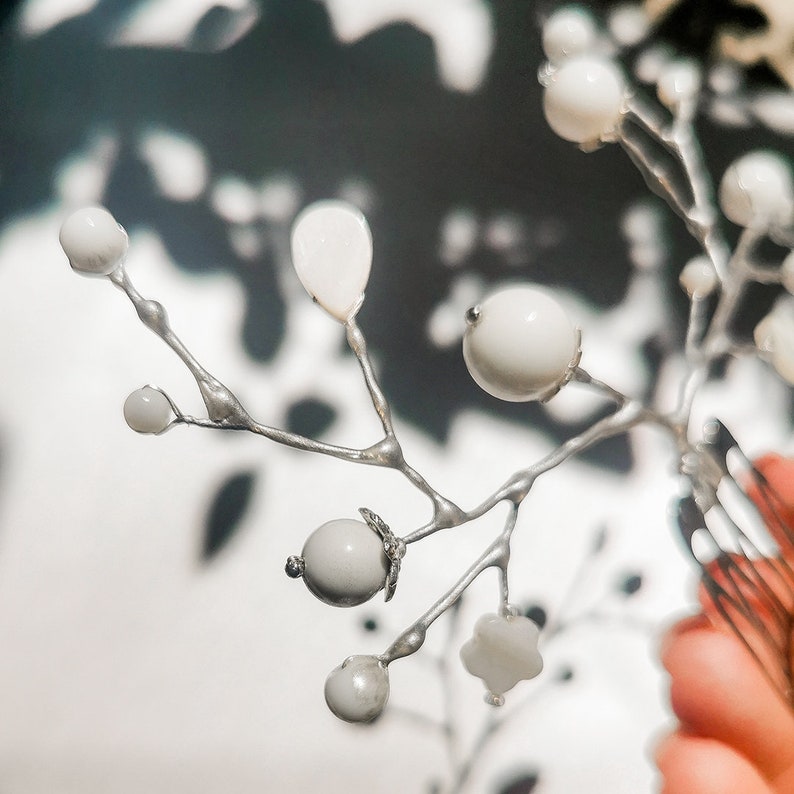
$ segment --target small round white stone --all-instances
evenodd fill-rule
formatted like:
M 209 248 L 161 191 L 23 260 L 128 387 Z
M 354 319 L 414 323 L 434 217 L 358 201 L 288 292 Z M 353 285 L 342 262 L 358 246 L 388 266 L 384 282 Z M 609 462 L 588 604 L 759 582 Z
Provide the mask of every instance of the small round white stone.
M 339 322 L 344 323 L 356 314 L 363 300 L 372 262 L 373 246 L 369 227 L 363 214 L 354 206 L 342 201 L 329 200 L 313 203 L 300 213 L 292 228 L 291 243 L 293 266 L 303 286 L 312 298 Z
M 377 657 L 365 655 L 357 655 L 350 657 L 330 673 L 325 684 L 325 697 L 328 706 L 337 717 L 350 723 L 368 723 L 377 718 L 383 711 L 387 703 L 390 691 L 388 669 Z
M 690 297 L 705 297 L 714 290 L 718 282 L 714 267 L 708 256 L 703 255 L 692 258 L 684 267 L 679 275 L 679 282 Z
M 735 161 L 726 171 L 721 181 L 719 191 L 719 203 L 726 217 L 739 226 L 748 227 L 754 224 L 773 226 L 788 226 L 794 219 L 794 188 L 791 166 L 787 159 L 774 151 L 758 150 L 747 154 Z
M 542 30 L 542 46 L 547 58 L 553 62 L 558 62 L 566 58 L 593 50 L 597 37 L 597 27 L 591 14 L 583 7 L 576 5 L 563 7 L 551 14 L 544 24 Z
M 129 427 L 139 433 L 154 434 L 161 432 L 166 428 L 173 418 L 173 412 L 169 401 L 162 392 L 148 385 L 131 393 L 126 399 L 123 409 L 124 417 Z
M 700 91 L 702 79 L 700 69 L 694 61 L 686 59 L 678 59 L 670 62 L 664 66 L 659 76 L 657 84 L 657 94 L 661 102 L 672 110 L 677 109 L 681 104 L 695 99 Z
M 478 385 L 491 395 L 504 400 L 516 402 L 537 399 L 562 382 L 568 375 L 571 363 L 577 353 L 577 334 L 569 318 L 558 302 L 544 292 L 533 287 L 515 286 L 493 293 L 476 308 L 478 318 L 467 328 L 463 342 L 463 355 L 468 370 Z
M 551 75 L 544 92 L 543 107 L 546 120 L 553 131 L 566 140 L 582 144 L 596 143 L 616 130 L 621 121 L 625 90 L 625 83 L 622 73 L 615 63 L 605 58 L 585 55 L 565 60 Z
M 364 522 L 352 519 L 336 519 L 323 524 L 310 535 L 305 544 L 302 553 L 305 565 L 303 578 L 310 591 L 321 600 L 331 605 L 348 607 L 364 603 L 384 587 L 389 566 L 380 536 Z
M 123 261 L 128 249 L 128 237 L 126 232 L 109 211 L 102 207 L 87 207 L 72 213 L 61 226 L 59 241 L 73 269 L 83 275 L 106 276 L 113 272 Z

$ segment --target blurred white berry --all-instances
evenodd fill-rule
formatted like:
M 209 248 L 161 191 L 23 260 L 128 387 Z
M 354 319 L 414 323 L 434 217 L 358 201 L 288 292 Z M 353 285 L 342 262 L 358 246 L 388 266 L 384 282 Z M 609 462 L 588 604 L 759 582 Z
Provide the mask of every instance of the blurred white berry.
M 577 5 L 569 5 L 561 8 L 552 13 L 543 25 L 542 32 L 542 46 L 547 58 L 553 62 L 558 62 L 566 58 L 585 53 L 592 50 L 596 42 L 597 36 L 597 26 L 592 16 L 584 7 Z
M 702 81 L 700 68 L 694 61 L 687 59 L 677 59 L 666 64 L 662 69 L 657 82 L 657 94 L 661 102 L 674 111 L 682 104 L 696 99 L 700 90 Z
M 507 401 L 518 402 L 544 398 L 568 379 L 577 353 L 578 334 L 561 305 L 544 292 L 534 287 L 514 286 L 493 293 L 479 305 L 470 310 L 467 318 L 469 323 L 463 339 L 463 354 L 466 365 L 475 382 L 491 395 Z
M 635 47 L 648 36 L 650 28 L 650 19 L 646 10 L 641 4 L 632 2 L 618 5 L 610 11 L 608 19 L 608 28 L 613 37 L 621 47 Z
M 325 698 L 330 710 L 340 719 L 353 723 L 368 723 L 380 716 L 386 705 L 390 694 L 388 667 L 374 655 L 357 655 L 349 657 L 329 674 L 325 684 Z
M 794 385 L 794 299 L 787 296 L 776 302 L 772 310 L 759 322 L 754 331 L 754 338 L 756 345 L 763 357 L 769 361 L 781 377 L 787 382 Z
M 534 678 L 543 670 L 543 660 L 538 650 L 539 628 L 531 619 L 518 615 L 507 615 L 487 614 L 480 617 L 475 625 L 472 638 L 461 648 L 460 656 L 468 672 L 482 679 L 495 705 L 501 705 L 501 696 L 515 686 L 519 681 Z
M 128 250 L 128 237 L 126 232 L 109 211 L 102 207 L 89 207 L 78 210 L 70 215 L 61 226 L 59 237 L 60 244 L 67 256 L 71 266 L 75 271 L 85 275 L 106 276 L 113 272 L 122 262 Z
M 785 258 L 781 266 L 781 282 L 784 288 L 794 296 L 794 249 Z
M 287 573 L 295 578 L 302 576 L 308 588 L 317 598 L 333 606 L 348 607 L 364 603 L 384 587 L 389 567 L 382 540 L 378 534 L 364 522 L 346 518 L 329 521 L 317 528 L 307 539 L 300 557 L 291 557 L 287 565 Z
M 616 64 L 605 58 L 594 56 L 578 56 L 566 60 L 550 76 L 544 92 L 543 106 L 546 119 L 552 130 L 564 139 L 582 144 L 594 144 L 613 134 L 621 122 L 625 91 L 624 77 Z
M 758 150 L 742 156 L 727 169 L 721 181 L 719 191 L 719 203 L 727 218 L 740 226 L 747 227 L 752 225 L 785 227 L 794 220 L 794 187 L 790 162 L 777 152 Z
M 710 259 L 704 255 L 700 255 L 689 260 L 680 273 L 679 282 L 690 297 L 704 298 L 714 290 L 718 282 L 714 267 Z
M 303 210 L 298 216 L 292 228 L 291 245 L 293 265 L 299 279 L 309 295 L 333 317 L 344 324 L 353 317 L 360 308 L 370 273 L 373 250 L 371 233 L 364 215 L 354 206 L 338 200 L 328 200 L 314 203 Z
M 126 399 L 123 409 L 124 417 L 129 427 L 137 432 L 147 434 L 154 434 L 162 432 L 169 424 L 173 417 L 173 410 L 167 397 L 159 390 L 149 386 L 145 386 L 133 392 Z

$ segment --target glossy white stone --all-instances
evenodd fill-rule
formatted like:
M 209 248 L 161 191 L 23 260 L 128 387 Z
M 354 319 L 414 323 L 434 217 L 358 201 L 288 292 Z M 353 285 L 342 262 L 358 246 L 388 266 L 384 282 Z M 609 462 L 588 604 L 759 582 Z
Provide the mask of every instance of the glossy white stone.
M 747 227 L 755 224 L 759 226 L 787 226 L 794 221 L 794 186 L 790 162 L 783 156 L 773 151 L 759 150 L 748 153 L 733 163 L 726 171 L 721 181 L 719 191 L 719 203 L 726 217 L 740 226 Z
M 704 297 L 712 292 L 717 285 L 718 281 L 714 267 L 710 259 L 704 255 L 700 255 L 689 260 L 680 273 L 679 282 L 690 297 Z
M 661 102 L 672 110 L 677 109 L 681 104 L 695 99 L 700 91 L 702 80 L 700 68 L 694 61 L 687 59 L 678 59 L 670 62 L 663 67 L 659 76 L 657 84 L 657 94 Z
M 140 433 L 155 434 L 164 430 L 173 419 L 173 413 L 170 403 L 164 394 L 158 390 L 149 386 L 146 386 L 131 393 L 127 398 L 124 404 L 123 411 L 125 420 L 130 428 Z
M 297 218 L 292 228 L 291 243 L 293 264 L 299 279 L 312 298 L 339 322 L 344 323 L 356 314 L 362 302 L 371 267 L 373 249 L 370 229 L 363 214 L 355 207 L 343 201 L 329 200 L 315 203 L 304 209 Z
M 482 679 L 489 692 L 497 698 L 514 687 L 519 681 L 534 678 L 542 671 L 543 661 L 538 649 L 539 627 L 531 620 L 523 616 L 487 614 L 480 617 L 475 625 L 472 638 L 461 649 L 460 654 L 462 661 L 468 672 Z
M 515 402 L 526 401 L 540 398 L 567 378 L 571 363 L 577 352 L 577 333 L 566 313 L 557 301 L 536 287 L 514 286 L 493 293 L 475 308 L 476 318 L 466 330 L 463 341 L 463 354 L 466 365 L 475 382 L 488 393 L 503 400 Z
M 781 377 L 787 382 L 794 385 L 794 299 L 787 297 L 776 302 L 773 308 L 758 324 L 754 330 L 754 339 L 757 347 L 763 356 L 770 362 Z
M 388 669 L 377 657 L 365 655 L 356 655 L 348 658 L 330 673 L 325 684 L 325 698 L 330 710 L 340 719 L 353 723 L 369 723 L 380 715 L 387 704 L 390 691 Z
M 544 92 L 543 107 L 546 119 L 553 131 L 566 140 L 582 144 L 593 144 L 613 134 L 621 121 L 625 90 L 624 77 L 615 63 L 603 57 L 582 55 L 565 60 L 551 75 Z
M 597 38 L 597 26 L 591 14 L 580 5 L 563 6 L 551 14 L 543 25 L 542 32 L 542 44 L 545 55 L 551 62 L 558 62 L 570 57 L 591 51 L 595 45 Z
M 307 539 L 302 552 L 305 566 L 303 578 L 310 591 L 321 600 L 331 605 L 348 607 L 360 604 L 368 600 L 384 587 L 389 565 L 380 536 L 364 522 L 346 518 L 329 521 L 318 528 Z
M 128 250 L 128 237 L 126 232 L 107 209 L 100 207 L 87 207 L 72 213 L 61 226 L 59 237 L 60 244 L 66 254 L 73 269 L 81 274 L 93 276 L 105 276 L 111 274 L 122 262 Z
M 786 256 L 781 265 L 781 282 L 784 288 L 794 296 L 794 249 Z

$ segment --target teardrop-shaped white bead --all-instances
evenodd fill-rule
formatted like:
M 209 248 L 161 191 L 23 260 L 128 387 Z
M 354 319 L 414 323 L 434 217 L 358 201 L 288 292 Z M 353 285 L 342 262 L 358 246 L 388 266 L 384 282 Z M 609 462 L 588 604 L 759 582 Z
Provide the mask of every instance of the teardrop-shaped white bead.
M 74 211 L 62 224 L 59 236 L 60 243 L 74 271 L 84 275 L 95 276 L 107 276 L 119 266 L 127 253 L 128 243 L 128 234 L 105 207 L 93 206 Z
M 344 323 L 356 314 L 362 302 L 371 267 L 373 247 L 371 233 L 364 215 L 354 206 L 338 200 L 327 200 L 312 204 L 300 213 L 292 229 L 291 243 L 293 266 L 303 286 L 316 302 L 338 321 Z

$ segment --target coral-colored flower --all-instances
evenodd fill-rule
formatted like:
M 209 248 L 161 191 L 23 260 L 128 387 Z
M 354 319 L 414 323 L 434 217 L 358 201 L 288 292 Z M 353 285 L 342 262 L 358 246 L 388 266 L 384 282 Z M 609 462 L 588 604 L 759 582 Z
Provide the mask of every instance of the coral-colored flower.
M 739 592 L 755 610 L 751 620 L 727 604 L 727 614 L 720 611 L 707 591 L 702 593 L 703 612 L 676 624 L 664 640 L 661 659 L 671 675 L 671 702 L 681 726 L 660 744 L 656 760 L 664 779 L 663 794 L 791 794 L 794 790 L 794 705 L 780 694 L 793 678 L 792 644 L 794 617 L 794 575 L 791 566 L 794 562 L 794 460 L 768 454 L 754 463 L 762 478 L 747 482 L 747 491 L 780 547 L 780 557 L 750 562 L 734 555 L 712 565 L 707 572 L 719 586 L 739 581 Z M 729 626 L 732 620 L 766 667 L 767 673 Z M 757 576 L 771 588 L 771 596 L 748 578 Z

